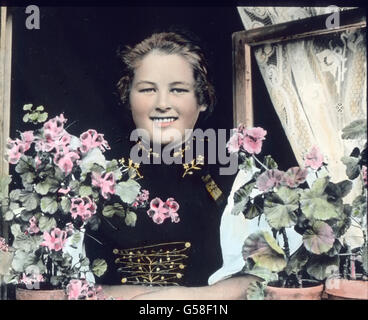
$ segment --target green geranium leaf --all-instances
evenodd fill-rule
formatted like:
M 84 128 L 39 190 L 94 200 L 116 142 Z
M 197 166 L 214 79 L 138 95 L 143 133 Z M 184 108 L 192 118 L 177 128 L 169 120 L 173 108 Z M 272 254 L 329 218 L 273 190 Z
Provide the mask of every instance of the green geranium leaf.
M 38 225 L 40 229 L 43 233 L 45 231 L 49 232 L 52 229 L 57 226 L 56 220 L 53 217 L 41 216 L 40 220 L 39 218 L 39 223 Z
M 5 221 L 9 221 L 13 220 L 14 216 L 14 213 L 10 210 L 9 210 L 5 212 L 3 216 L 4 220 Z
M 277 281 L 278 280 L 278 276 L 277 273 L 273 272 L 272 273 L 269 269 L 257 266 L 256 266 L 249 270 L 244 270 L 244 273 L 247 274 L 255 276 L 261 278 L 266 284 L 273 281 Z
M 117 181 L 121 179 L 122 175 L 122 174 L 119 167 L 118 163 L 116 159 L 114 159 L 108 162 L 107 161 L 106 172 L 113 172 L 115 180 Z
M 359 158 L 349 156 L 345 156 L 341 158 L 341 160 L 346 167 L 346 174 L 350 180 L 353 180 L 358 177 L 360 173 Z
M 29 223 L 29 221 L 32 217 L 34 215 L 33 213 L 26 210 L 23 209 L 25 208 L 19 208 L 19 210 L 22 210 L 20 216 L 20 217 L 24 222 Z
M 367 128 L 366 119 L 360 119 L 352 122 L 344 128 L 342 130 L 343 134 L 342 135 L 342 139 L 353 139 L 362 138 L 360 137 L 366 138 L 367 132 Z
M 41 210 L 42 212 L 47 213 L 53 214 L 57 211 L 58 207 L 58 204 L 56 200 L 52 197 L 43 197 L 41 200 L 41 205 L 40 203 Z
M 352 182 L 348 180 L 344 180 L 336 184 L 331 182 L 329 182 L 325 190 L 325 194 L 326 192 L 333 200 L 337 200 L 346 196 L 352 189 Z
M 11 233 L 12 233 L 14 237 L 18 237 L 18 236 L 23 234 L 23 231 L 22 233 L 21 228 L 19 224 L 12 224 L 10 228 L 11 229 Z
M 252 281 L 249 285 L 247 289 L 247 300 L 264 300 L 264 293 L 266 286 L 266 284 L 262 282 L 256 281 Z
M 338 270 L 339 270 L 339 256 L 330 257 L 325 255 L 318 255 L 316 256 L 312 256 L 309 260 L 307 264 L 307 269 L 308 274 L 318 280 L 324 280 Z
M 82 159 L 80 162 L 80 167 L 82 171 L 82 174 L 85 174 L 91 171 L 94 165 L 96 164 L 106 169 L 106 160 L 102 152 L 99 148 L 94 148 L 87 152 L 87 153 Z
M 244 153 L 239 152 L 239 169 L 245 171 L 245 172 L 250 171 L 253 169 L 254 165 L 253 159 L 250 157 L 246 157 Z
M 24 173 L 20 175 L 22 179 L 23 184 L 32 184 L 34 182 L 36 175 L 32 172 L 27 172 L 25 173 Z
M 365 217 L 365 216 L 367 213 L 367 198 L 363 195 L 358 195 L 354 200 L 352 204 L 352 214 L 354 217 L 358 217 L 360 218 Z
M 231 214 L 236 215 L 237 215 L 245 210 L 246 206 L 250 200 L 250 195 L 255 185 L 255 182 L 244 185 L 234 193 L 234 206 L 232 210 Z
M 291 189 L 287 187 L 281 186 L 277 192 L 272 194 L 266 198 L 264 205 L 264 211 L 267 221 L 273 229 L 279 230 L 285 227 L 291 227 L 295 225 L 297 221 L 297 218 L 294 212 L 299 206 L 299 195 L 296 189 Z
M 333 218 L 337 218 L 339 215 L 338 207 L 327 201 L 327 194 L 323 194 L 329 182 L 329 177 L 325 177 L 316 180 L 312 186 L 310 190 L 306 189 L 301 191 L 300 201 L 301 209 L 305 216 L 309 219 L 327 220 Z
M 72 244 L 73 246 L 77 246 L 80 242 L 82 238 L 82 236 L 80 232 L 75 232 L 72 237 Z
M 306 231 L 303 236 L 303 242 L 306 249 L 311 252 L 318 255 L 328 252 L 332 248 L 335 241 L 335 236 L 331 227 L 326 223 L 322 221 L 315 221 L 311 228 Z
M 9 197 L 11 201 L 19 201 L 20 199 L 21 194 L 21 190 L 19 189 L 15 189 L 13 190 L 9 193 Z
M 44 106 L 40 105 L 41 106 L 36 107 L 36 111 L 44 111 Z
M 112 204 L 114 205 L 108 205 L 104 207 L 103 212 L 102 212 L 104 216 L 111 218 L 112 217 L 116 214 L 120 216 L 125 217 L 125 212 L 124 208 L 121 204 L 117 203 Z
M 292 254 L 288 262 L 285 272 L 289 275 L 298 273 L 305 266 L 309 259 L 309 256 L 307 251 L 304 246 L 302 246 L 297 249 L 297 251 Z
M 120 197 L 122 201 L 128 204 L 132 203 L 135 200 L 139 193 L 140 189 L 140 185 L 135 180 L 131 179 L 127 180 L 128 181 L 117 183 L 115 193 Z
M 38 118 L 39 119 L 37 119 L 39 123 L 42 123 L 46 121 L 48 117 L 48 113 L 46 112 L 42 112 L 44 113 L 39 113 Z
M 64 196 L 64 197 L 61 198 L 60 204 L 61 210 L 65 213 L 69 213 L 70 211 L 71 206 L 71 202 L 69 198 Z
M 36 258 L 34 254 L 29 252 L 25 252 L 21 250 L 16 250 L 13 258 L 12 265 L 13 270 L 20 273 L 24 272 L 27 267 L 34 264 L 36 262 Z
M 245 240 L 242 251 L 243 257 L 245 261 L 248 259 L 252 259 L 257 267 L 266 268 L 273 272 L 277 272 L 281 271 L 286 267 L 286 263 L 285 254 L 281 247 L 279 247 L 275 239 L 267 232 L 259 232 L 252 234 Z
M 41 195 L 45 195 L 49 192 L 51 185 L 46 182 L 48 181 L 45 181 L 41 182 L 37 184 L 36 183 L 35 190 L 36 192 Z
M 89 186 L 82 185 L 79 189 L 79 193 L 80 197 L 86 197 L 92 195 L 92 188 Z
M 23 155 L 22 155 L 19 161 L 15 167 L 15 171 L 20 174 L 23 174 L 30 171 L 32 168 L 32 167 L 29 162 L 27 157 Z
M 70 181 L 70 182 L 68 186 L 72 192 L 77 193 L 79 193 L 80 184 L 79 181 L 75 180 L 74 180 Z
M 265 166 L 269 169 L 277 169 L 278 167 L 278 165 L 274 159 L 269 155 L 268 155 L 264 157 L 264 161 L 263 162 Z
M 249 203 L 249 201 L 243 213 L 245 218 L 250 220 L 258 216 L 262 213 L 262 209 L 255 203 Z
M 106 272 L 107 268 L 107 264 L 105 260 L 101 259 L 97 259 L 93 261 L 92 266 L 92 270 L 95 275 L 99 277 L 100 277 Z
M 136 213 L 128 210 L 126 213 L 125 218 L 125 222 L 127 226 L 134 227 L 136 223 L 137 217 Z
M 99 215 L 93 215 L 87 222 L 89 226 L 92 231 L 97 231 L 101 222 L 101 219 L 97 216 Z
M 13 243 L 13 248 L 21 250 L 25 252 L 32 253 L 38 249 L 42 241 L 43 241 L 42 236 L 29 235 L 23 234 L 19 234 L 15 239 Z
M 59 181 L 63 181 L 65 178 L 65 174 L 59 167 L 55 167 L 54 170 L 54 177 Z
M 34 193 L 22 192 L 20 196 L 20 200 L 22 203 L 23 207 L 24 207 L 29 211 L 35 210 L 38 206 L 39 202 L 39 197 Z
M 30 111 L 32 109 L 33 105 L 34 104 L 27 104 L 23 105 L 23 110 L 26 111 Z
M 22 121 L 23 119 L 23 122 L 27 123 L 29 120 L 29 113 L 26 113 L 23 117 Z
M 356 224 L 351 224 L 343 236 L 343 243 L 351 249 L 359 248 L 363 246 L 364 244 L 364 234 L 362 229 L 361 226 L 355 223 Z

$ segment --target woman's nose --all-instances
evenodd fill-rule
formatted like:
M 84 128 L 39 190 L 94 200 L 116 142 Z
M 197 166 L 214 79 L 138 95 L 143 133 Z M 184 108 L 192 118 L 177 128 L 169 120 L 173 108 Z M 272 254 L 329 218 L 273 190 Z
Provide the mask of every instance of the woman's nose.
M 163 112 L 171 109 L 168 99 L 168 95 L 164 92 L 160 92 L 160 95 L 159 93 L 157 102 L 156 106 L 156 109 Z

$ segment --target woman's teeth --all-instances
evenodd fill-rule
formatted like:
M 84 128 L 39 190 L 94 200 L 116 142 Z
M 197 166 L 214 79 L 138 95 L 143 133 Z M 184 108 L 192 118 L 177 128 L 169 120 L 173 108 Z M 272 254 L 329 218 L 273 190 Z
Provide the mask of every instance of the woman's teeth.
M 160 122 L 158 123 L 165 122 L 172 122 L 176 120 L 175 118 L 157 118 L 152 120 L 155 122 Z

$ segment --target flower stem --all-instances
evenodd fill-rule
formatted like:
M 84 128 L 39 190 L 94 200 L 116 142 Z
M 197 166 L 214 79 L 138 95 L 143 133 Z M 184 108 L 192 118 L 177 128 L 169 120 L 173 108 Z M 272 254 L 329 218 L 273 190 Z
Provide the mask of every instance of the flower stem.
M 264 164 L 257 159 L 258 158 L 254 156 L 256 155 L 252 154 L 252 156 L 265 170 L 269 170 Z
M 284 249 L 288 262 L 290 258 L 290 250 L 287 236 L 285 228 L 282 228 L 281 231 L 283 237 L 284 243 Z

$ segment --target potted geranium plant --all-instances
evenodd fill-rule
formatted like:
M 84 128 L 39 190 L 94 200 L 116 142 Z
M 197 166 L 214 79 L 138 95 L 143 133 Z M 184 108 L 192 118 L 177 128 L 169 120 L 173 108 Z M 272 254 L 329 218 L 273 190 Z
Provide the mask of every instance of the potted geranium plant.
M 342 248 L 340 252 L 340 265 L 335 274 L 328 278 L 326 282 L 326 292 L 331 299 L 368 299 L 368 251 L 367 228 L 367 140 L 366 142 L 367 128 L 366 119 L 360 119 L 352 122 L 342 130 L 342 139 L 352 140 L 355 146 L 349 156 L 346 156 L 341 159 L 346 166 L 346 174 L 351 181 L 356 184 L 357 190 L 361 190 L 355 196 L 350 207 L 352 223 L 342 238 Z
M 248 299 L 320 299 L 323 289 L 323 282 L 339 264 L 339 254 L 341 247 L 339 239 L 349 227 L 350 219 L 350 207 L 343 203 L 342 198 L 348 194 L 352 187 L 351 181 L 345 180 L 338 183 L 331 182 L 326 170 L 323 156 L 315 146 L 305 157 L 304 167 L 294 167 L 285 171 L 279 170 L 276 162 L 268 155 L 261 161 L 255 156 L 261 152 L 262 144 L 267 132 L 260 127 L 247 129 L 241 124 L 235 131 L 228 143 L 228 151 L 238 153 L 240 161 L 240 169 L 250 173 L 250 177 L 234 195 L 233 214 L 244 214 L 245 219 L 256 219 L 263 227 L 248 236 L 244 243 L 242 252 L 245 263 L 243 272 L 256 275 L 265 280 L 252 283 L 248 291 Z M 303 296 L 303 292 L 312 293 L 311 297 Z
M 20 133 L 20 138 L 8 141 L 6 157 L 10 164 L 15 165 L 15 171 L 20 176 L 22 187 L 13 189 L 2 201 L 1 210 L 4 220 L 10 224 L 14 254 L 11 265 L 11 271 L 6 281 L 17 285 L 17 299 L 22 293 L 41 292 L 33 289 L 60 289 L 63 298 L 66 290 L 74 298 L 79 287 L 80 296 L 91 296 L 92 288 L 86 281 L 91 270 L 99 277 L 107 268 L 105 260 L 96 260 L 90 263 L 83 250 L 83 239 L 88 235 L 85 228 L 88 223 L 93 231 L 98 228 L 101 218 L 96 214 L 97 210 L 103 213 L 102 218 L 106 215 L 118 214 L 129 226 L 134 226 L 136 219 L 133 205 L 140 192 L 140 184 L 134 180 L 129 168 L 120 164 L 117 160 L 106 160 L 103 152 L 110 148 L 103 135 L 91 129 L 84 132 L 78 137 L 71 135 L 64 126 L 67 121 L 62 114 L 47 121 L 47 114 L 42 106 L 34 107 L 30 103 L 22 108 L 27 112 L 22 120 L 36 124 L 43 123 L 41 128 Z M 113 210 L 108 209 L 118 203 L 120 208 Z

